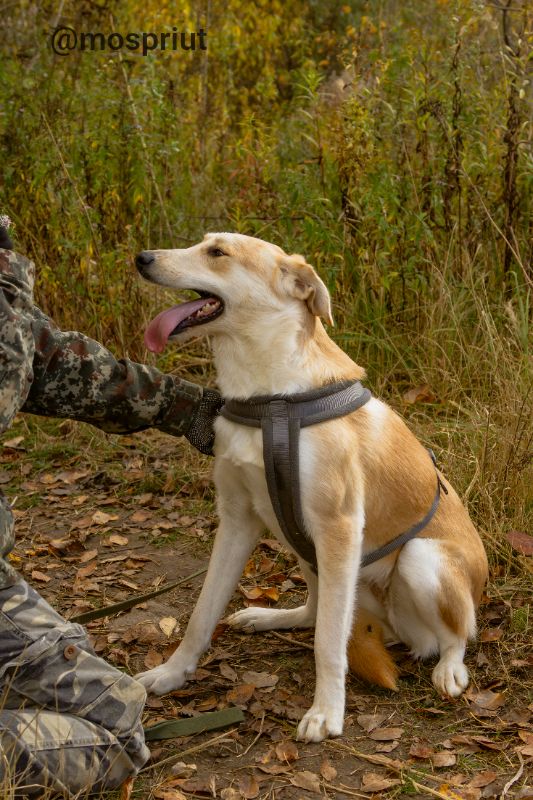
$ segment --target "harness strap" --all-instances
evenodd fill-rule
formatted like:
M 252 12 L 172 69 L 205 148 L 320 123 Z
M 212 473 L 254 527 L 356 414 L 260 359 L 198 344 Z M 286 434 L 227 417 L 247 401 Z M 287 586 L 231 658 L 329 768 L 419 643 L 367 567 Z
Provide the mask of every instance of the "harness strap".
M 317 573 L 317 562 L 314 544 L 306 531 L 301 505 L 299 457 L 300 428 L 346 415 L 356 410 L 368 402 L 372 395 L 359 381 L 344 381 L 307 392 L 290 395 L 259 396 L 245 401 L 227 399 L 219 414 L 231 421 L 248 426 L 262 429 L 264 466 L 269 495 L 279 525 L 290 545 Z M 437 491 L 431 507 L 423 519 L 385 545 L 364 556 L 361 562 L 362 568 L 382 558 L 414 537 L 429 523 L 438 508 L 441 489 L 447 494 L 447 490 L 437 472 Z M 429 451 L 434 464 L 436 470 L 435 456 Z
M 360 565 L 362 569 L 388 555 L 396 549 L 402 546 L 417 535 L 422 529 L 428 525 L 436 512 L 440 501 L 441 488 L 447 495 L 449 490 L 447 490 L 436 470 L 437 478 L 437 487 L 435 496 L 432 504 L 428 512 L 421 520 L 406 531 L 400 534 L 392 540 L 381 547 L 374 550 L 362 557 Z M 433 451 L 429 450 L 430 455 L 434 460 Z
M 301 506 L 299 455 L 299 444 L 300 428 L 345 415 L 356 410 L 370 400 L 372 394 L 360 382 L 344 381 L 307 392 L 290 395 L 259 396 L 246 401 L 227 400 L 221 410 L 221 415 L 234 422 L 248 426 L 261 428 L 263 437 L 263 455 L 267 485 L 271 502 L 281 529 L 289 543 L 302 559 L 308 562 L 316 573 L 317 567 L 315 547 L 306 531 Z
M 301 428 L 348 414 L 362 406 L 371 399 L 371 392 L 358 381 L 343 381 L 325 386 L 307 392 L 290 395 L 256 396 L 248 400 L 227 400 L 219 413 L 227 419 L 251 427 L 262 427 L 262 419 L 270 417 L 272 404 L 282 400 L 289 419 L 298 419 Z

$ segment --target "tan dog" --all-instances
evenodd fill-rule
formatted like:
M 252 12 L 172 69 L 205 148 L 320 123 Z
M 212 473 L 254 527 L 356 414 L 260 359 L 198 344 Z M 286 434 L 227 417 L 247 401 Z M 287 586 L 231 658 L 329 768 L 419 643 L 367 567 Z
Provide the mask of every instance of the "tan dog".
M 315 544 L 319 577 L 300 559 L 308 587 L 307 603 L 294 609 L 247 608 L 228 617 L 231 626 L 254 631 L 315 625 L 316 688 L 314 702 L 298 726 L 298 738 L 311 741 L 342 734 L 348 647 L 356 603 L 364 612 L 350 647 L 350 661 L 365 677 L 395 686 L 394 670 L 379 637 L 370 641 L 383 660 L 368 660 L 363 650 L 369 612 L 380 620 L 386 639 L 405 642 L 416 657 L 441 656 L 433 671 L 433 683 L 440 694 L 458 697 L 468 684 L 468 672 L 463 662 L 466 641 L 476 633 L 475 612 L 487 574 L 487 560 L 479 537 L 454 489 L 443 479 L 448 494 L 442 497 L 437 513 L 419 536 L 381 560 L 360 570 L 361 555 L 381 546 L 423 518 L 435 497 L 436 473 L 427 452 L 395 412 L 377 398 L 347 416 L 302 429 L 300 443 L 301 496 L 305 525 Z M 225 398 L 247 399 L 255 395 L 298 393 L 336 381 L 364 378 L 364 371 L 327 336 L 320 317 L 331 323 L 330 297 L 324 283 L 301 256 L 288 255 L 275 245 L 240 234 L 208 234 L 202 242 L 187 249 L 145 251 L 136 258 L 139 270 L 146 279 L 174 289 L 195 289 L 201 298 L 161 313 L 149 326 L 144 337 L 149 348 L 160 353 L 169 339 L 181 342 L 199 335 L 210 335 L 220 388 Z M 192 675 L 238 582 L 246 562 L 266 526 L 286 545 L 268 495 L 263 461 L 261 431 L 220 418 L 216 421 L 215 476 L 220 522 L 206 579 L 181 645 L 166 663 L 137 676 L 147 689 L 160 695 L 178 688 Z

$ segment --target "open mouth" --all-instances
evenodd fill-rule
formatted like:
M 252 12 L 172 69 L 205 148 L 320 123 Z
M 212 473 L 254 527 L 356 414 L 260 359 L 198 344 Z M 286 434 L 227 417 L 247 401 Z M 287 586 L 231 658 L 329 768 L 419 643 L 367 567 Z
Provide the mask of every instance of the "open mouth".
M 205 291 L 193 289 L 200 295 L 199 299 L 190 301 L 173 307 L 162 312 L 149 323 L 144 335 L 145 346 L 152 352 L 159 353 L 163 351 L 169 339 L 173 336 L 177 335 L 186 329 L 194 326 L 203 325 L 217 318 L 224 311 L 224 303 L 220 298 Z

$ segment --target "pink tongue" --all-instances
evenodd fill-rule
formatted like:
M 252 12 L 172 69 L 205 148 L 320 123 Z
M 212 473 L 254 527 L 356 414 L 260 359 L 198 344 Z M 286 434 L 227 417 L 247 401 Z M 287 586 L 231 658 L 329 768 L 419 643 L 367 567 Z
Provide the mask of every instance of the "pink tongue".
M 193 313 L 201 308 L 208 302 L 210 298 L 202 298 L 197 300 L 192 301 L 173 307 L 162 312 L 151 321 L 145 331 L 144 340 L 146 347 L 152 352 L 161 353 L 164 349 L 170 335 L 177 325 Z

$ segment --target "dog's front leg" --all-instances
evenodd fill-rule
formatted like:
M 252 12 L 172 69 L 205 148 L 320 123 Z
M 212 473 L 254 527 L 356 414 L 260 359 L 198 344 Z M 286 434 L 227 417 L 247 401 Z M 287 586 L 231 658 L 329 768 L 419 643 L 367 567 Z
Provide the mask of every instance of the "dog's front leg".
M 318 535 L 314 537 L 318 566 L 318 604 L 315 637 L 316 689 L 312 707 L 307 711 L 298 727 L 297 739 L 318 742 L 329 736 L 339 736 L 343 729 L 345 702 L 345 680 L 347 669 L 347 647 L 351 629 L 360 556 L 363 524 L 362 519 L 344 519 L 328 520 Z
M 199 659 L 209 646 L 214 628 L 221 617 L 242 574 L 245 564 L 263 529 L 262 524 L 246 502 L 241 502 L 234 496 L 229 503 L 219 499 L 220 524 L 217 532 L 206 578 L 181 644 L 166 663 L 136 676 L 148 691 L 161 695 L 181 687 L 195 671 Z

